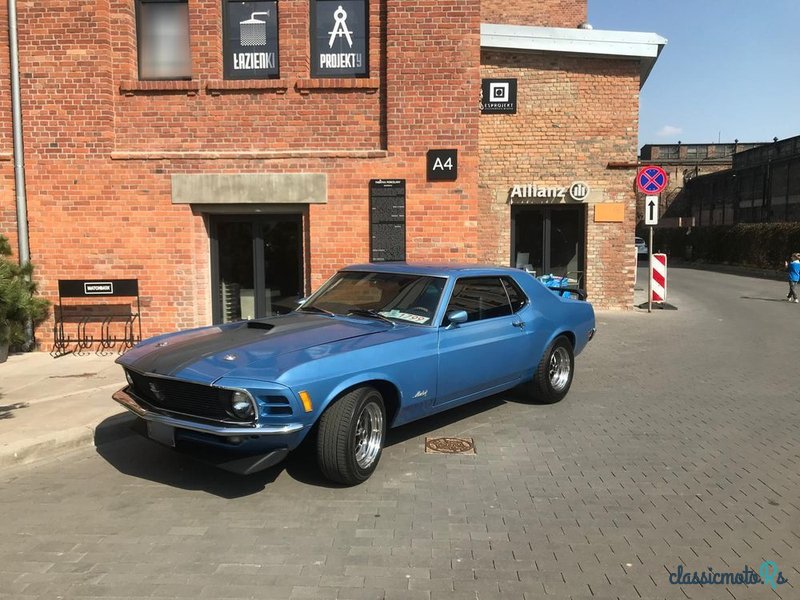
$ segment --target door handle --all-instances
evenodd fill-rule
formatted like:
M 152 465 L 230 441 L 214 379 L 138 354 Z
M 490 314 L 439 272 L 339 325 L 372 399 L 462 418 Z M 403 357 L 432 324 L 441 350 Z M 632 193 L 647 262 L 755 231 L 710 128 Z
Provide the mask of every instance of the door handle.
M 526 324 L 522 321 L 516 321 L 511 324 L 515 327 L 522 329 L 524 329 L 525 325 Z

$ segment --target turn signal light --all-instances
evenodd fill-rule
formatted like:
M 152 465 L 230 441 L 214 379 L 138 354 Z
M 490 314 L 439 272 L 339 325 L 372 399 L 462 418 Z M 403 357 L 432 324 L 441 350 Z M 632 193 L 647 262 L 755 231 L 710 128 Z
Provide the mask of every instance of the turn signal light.
M 311 398 L 307 391 L 300 391 L 298 395 L 302 401 L 305 412 L 310 412 L 313 410 L 313 406 Z

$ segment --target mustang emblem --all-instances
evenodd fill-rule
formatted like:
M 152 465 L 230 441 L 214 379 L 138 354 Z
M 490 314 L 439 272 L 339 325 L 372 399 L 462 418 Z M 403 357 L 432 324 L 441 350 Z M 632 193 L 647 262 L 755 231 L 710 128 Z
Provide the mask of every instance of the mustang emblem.
M 428 392 L 428 390 L 420 390 L 412 397 L 415 398 L 422 398 L 427 396 Z

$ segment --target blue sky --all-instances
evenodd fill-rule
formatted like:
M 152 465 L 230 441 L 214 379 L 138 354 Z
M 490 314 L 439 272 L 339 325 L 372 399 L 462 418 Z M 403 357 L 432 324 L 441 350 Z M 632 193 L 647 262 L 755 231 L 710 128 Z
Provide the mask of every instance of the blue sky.
M 669 40 L 642 91 L 640 105 L 639 146 L 649 143 L 707 143 L 721 141 L 757 142 L 800 135 L 800 0 L 589 0 L 589 20 L 595 29 L 602 29 L 655 32 Z

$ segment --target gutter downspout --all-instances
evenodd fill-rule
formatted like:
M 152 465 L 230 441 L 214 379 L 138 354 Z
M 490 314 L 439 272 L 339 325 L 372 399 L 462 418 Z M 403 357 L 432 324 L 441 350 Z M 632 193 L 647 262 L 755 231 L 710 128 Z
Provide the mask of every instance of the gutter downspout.
M 24 150 L 22 130 L 22 119 L 20 94 L 16 0 L 8 0 L 10 63 L 11 73 L 12 119 L 14 164 L 18 239 L 19 259 L 20 265 L 30 261 L 30 254 L 27 209 L 27 201 L 25 184 Z
M 24 153 L 20 91 L 16 0 L 8 0 L 9 44 L 10 52 L 13 146 L 16 200 L 19 264 L 24 265 L 30 261 L 30 252 L 27 207 L 27 199 L 25 185 Z M 25 349 L 30 350 L 34 344 L 33 327 L 29 320 L 25 326 Z

